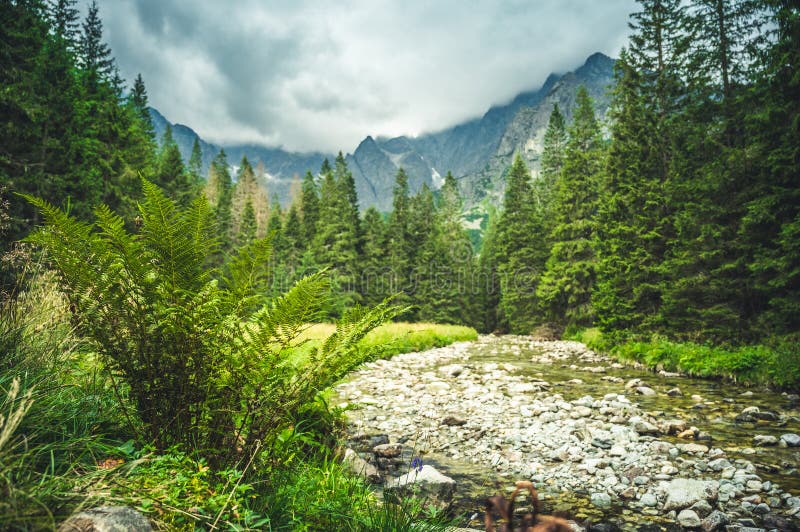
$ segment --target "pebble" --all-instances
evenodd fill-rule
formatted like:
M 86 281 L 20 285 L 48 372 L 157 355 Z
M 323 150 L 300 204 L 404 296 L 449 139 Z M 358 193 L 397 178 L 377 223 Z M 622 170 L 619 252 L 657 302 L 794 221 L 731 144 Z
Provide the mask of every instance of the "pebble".
M 354 372 L 350 380 L 338 385 L 339 401 L 360 406 L 348 412 L 354 431 L 384 433 L 368 447 L 368 436 L 363 437 L 361 453 L 371 451 L 400 474 L 404 451 L 418 457 L 434 451 L 500 474 L 508 478 L 530 478 L 547 498 L 560 491 L 588 493 L 593 506 L 604 511 L 619 503 L 621 512 L 641 512 L 707 531 L 723 529 L 745 501 L 753 515 L 764 516 L 775 514 L 793 519 L 790 512 L 800 513 L 800 500 L 759 479 L 754 464 L 737 458 L 749 452 L 760 467 L 776 467 L 763 445 L 800 446 L 800 436 L 789 432 L 779 437 L 757 433 L 752 444 L 758 449 L 726 448 L 727 442 L 704 445 L 698 442 L 704 429 L 717 431 L 716 423 L 731 423 L 725 412 L 732 407 L 693 395 L 692 402 L 705 405 L 703 412 L 677 408 L 669 412 L 648 412 L 636 402 L 636 396 L 659 394 L 641 379 L 622 379 L 614 375 L 602 376 L 604 391 L 575 398 L 575 389 L 562 387 L 557 376 L 551 385 L 546 382 L 549 373 L 527 376 L 517 366 L 471 358 L 470 344 L 462 343 L 420 353 L 410 353 L 367 364 Z M 530 356 L 537 362 L 570 371 L 587 371 L 597 367 L 612 368 L 610 362 L 575 342 L 538 342 L 522 337 L 481 337 L 475 344 L 484 345 L 481 357 L 491 350 Z M 779 419 L 777 415 L 751 406 L 740 411 L 755 420 Z M 680 482 L 698 482 L 702 488 L 695 497 L 686 498 L 683 489 L 697 486 Z M 685 440 L 676 445 L 661 438 L 678 434 Z M 674 387 L 666 395 L 678 397 L 681 389 Z M 577 378 L 565 382 L 578 386 L 584 383 Z M 699 427 L 688 427 L 687 419 L 692 419 Z M 750 523 L 738 523 L 740 532 Z M 784 421 L 795 415 L 787 411 Z

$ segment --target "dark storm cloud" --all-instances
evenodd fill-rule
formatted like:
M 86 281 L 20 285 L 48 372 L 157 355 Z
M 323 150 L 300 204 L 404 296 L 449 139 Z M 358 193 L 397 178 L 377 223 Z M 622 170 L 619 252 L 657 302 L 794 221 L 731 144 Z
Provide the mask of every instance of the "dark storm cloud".
M 190 2 L 185 0 L 107 0 L 100 4 L 106 36 L 125 78 L 131 80 L 141 71 L 148 88 L 151 103 L 170 119 L 192 126 L 206 139 L 223 143 L 261 142 L 297 150 L 351 150 L 364 135 L 416 134 L 446 127 L 485 112 L 490 105 L 505 102 L 522 91 L 539 87 L 550 72 L 574 69 L 596 50 L 613 56 L 625 42 L 627 15 L 635 7 L 633 0 L 510 0 L 502 2 L 470 0 L 416 1 L 346 0 L 336 3 L 319 0 L 277 1 L 251 0 Z

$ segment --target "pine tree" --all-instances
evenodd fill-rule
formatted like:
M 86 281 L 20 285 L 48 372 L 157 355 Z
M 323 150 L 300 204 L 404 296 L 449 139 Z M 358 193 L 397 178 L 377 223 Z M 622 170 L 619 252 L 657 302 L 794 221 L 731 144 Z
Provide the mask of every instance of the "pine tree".
M 255 172 L 247 157 L 243 156 L 238 173 L 236 183 L 233 189 L 231 203 L 232 220 L 231 225 L 233 235 L 239 234 L 245 207 L 247 203 L 251 203 L 256 221 L 258 238 L 266 236 L 270 207 L 266 191 L 259 185 Z
M 182 206 L 189 206 L 199 194 L 201 188 L 200 184 L 187 170 L 185 166 L 177 144 L 173 138 L 171 125 L 167 124 L 162 140 L 162 144 L 155 184 L 162 188 L 168 196 L 177 201 Z
M 593 242 L 595 236 L 599 183 L 603 154 L 600 127 L 595 117 L 593 105 L 585 87 L 580 87 L 577 92 L 573 123 L 570 127 L 564 163 L 557 189 L 555 208 L 555 224 L 552 235 L 553 244 L 537 292 L 548 319 L 564 325 L 589 325 L 594 317 L 590 298 L 595 284 L 596 264 Z
M 100 82 L 109 80 L 114 72 L 114 62 L 107 44 L 103 42 L 102 33 L 102 22 L 99 16 L 99 9 L 95 0 L 89 6 L 87 15 L 82 26 L 83 31 L 81 36 L 79 56 L 86 85 L 90 93 L 96 91 Z
M 64 41 L 69 52 L 74 53 L 77 51 L 80 33 L 79 12 L 76 6 L 77 0 L 50 0 L 48 7 L 48 13 L 53 33 L 60 39 Z
M 599 259 L 597 288 L 593 298 L 599 324 L 608 332 L 623 331 L 642 331 L 652 326 L 661 304 L 660 282 L 663 277 L 661 266 L 665 253 L 664 235 L 669 233 L 670 217 L 665 207 L 661 160 L 657 155 L 656 110 L 653 106 L 648 107 L 642 93 L 645 89 L 641 73 L 628 62 L 628 54 L 624 50 L 616 66 L 617 82 L 610 111 L 612 140 L 609 150 L 601 203 L 599 207 L 597 248 Z
M 473 285 L 476 272 L 471 242 L 461 223 L 462 202 L 455 178 L 448 172 L 439 194 L 438 202 L 427 238 L 419 254 L 417 261 L 423 267 L 417 294 L 419 310 L 418 318 L 423 321 L 480 325 L 479 312 L 476 303 L 481 295 Z
M 390 281 L 391 291 L 397 292 L 397 301 L 399 305 L 406 305 L 410 302 L 411 282 L 411 273 L 414 257 L 414 249 L 411 242 L 410 229 L 410 212 L 408 178 L 402 166 L 396 174 L 395 186 L 393 190 L 393 209 L 389 217 L 387 232 L 387 258 L 391 277 Z
M 152 139 L 155 139 L 155 130 L 149 110 L 148 98 L 146 88 L 143 80 L 141 74 L 138 74 L 135 80 L 128 100 L 135 110 L 144 125 L 145 130 Z
M 481 313 L 476 327 L 483 332 L 507 331 L 508 327 L 504 320 L 503 314 L 500 306 L 501 294 L 501 286 L 499 268 L 503 258 L 501 254 L 499 239 L 499 226 L 500 216 L 491 206 L 487 214 L 486 229 L 484 233 L 480 253 L 478 259 L 478 272 L 473 282 L 480 294 L 479 300 Z
M 782 335 L 800 332 L 800 187 L 797 182 L 800 165 L 800 129 L 797 124 L 800 113 L 800 78 L 797 67 L 800 62 L 800 14 L 795 3 L 771 0 L 766 2 L 767 16 L 764 26 L 770 28 L 770 44 L 763 53 L 762 67 L 752 74 L 757 87 L 744 102 L 750 110 L 748 150 L 757 158 L 752 168 L 755 175 L 745 205 L 745 213 L 738 237 L 747 243 L 747 265 L 755 289 L 751 298 L 752 312 L 759 312 L 758 331 L 761 335 Z
M 221 253 L 227 253 L 231 251 L 233 241 L 232 226 L 232 211 L 233 185 L 229 170 L 229 166 L 225 152 L 221 149 L 212 162 L 209 173 L 206 196 L 214 210 L 219 238 Z
M 240 248 L 246 246 L 255 240 L 258 228 L 256 218 L 255 211 L 252 202 L 248 199 L 245 203 L 242 212 L 236 241 L 236 245 Z
M 521 156 L 517 154 L 507 176 L 507 182 L 502 215 L 499 222 L 497 238 L 499 264 L 498 268 L 501 284 L 501 297 L 499 305 L 505 321 L 512 333 L 530 333 L 533 327 L 540 319 L 537 315 L 535 291 L 539 272 L 533 271 L 532 266 L 536 252 L 536 236 L 530 231 L 530 224 L 533 213 L 531 175 Z
M 193 187 L 198 188 L 202 188 L 203 179 L 202 174 L 202 150 L 200 146 L 198 137 L 195 137 L 194 140 L 192 150 L 188 164 L 187 169 L 189 176 L 189 180 Z
M 364 304 L 369 306 L 379 303 L 392 294 L 389 284 L 387 261 L 387 226 L 382 216 L 373 206 L 365 211 L 363 222 L 364 238 L 362 260 L 362 271 L 359 290 L 363 298 Z
M 319 216 L 319 199 L 316 182 L 314 177 L 309 170 L 305 175 L 302 183 L 301 196 L 302 228 L 303 237 L 307 247 L 311 245 L 315 238 Z
M 341 154 L 337 159 L 336 170 L 332 169 L 326 160 L 321 168 L 322 182 L 320 189 L 319 217 L 313 249 L 316 261 L 320 266 L 330 268 L 333 289 L 337 295 L 328 311 L 334 317 L 341 316 L 345 308 L 358 301 L 359 272 L 358 261 L 359 233 L 357 204 L 353 204 L 353 198 L 349 191 L 352 178 Z

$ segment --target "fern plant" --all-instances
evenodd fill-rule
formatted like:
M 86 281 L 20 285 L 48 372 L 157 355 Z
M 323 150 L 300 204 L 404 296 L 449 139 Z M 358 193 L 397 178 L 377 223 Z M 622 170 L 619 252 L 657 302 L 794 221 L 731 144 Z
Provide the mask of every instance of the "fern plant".
M 41 212 L 45 224 L 27 239 L 43 247 L 60 277 L 60 283 L 70 301 L 79 330 L 92 341 L 113 375 L 121 380 L 120 395 L 128 394 L 136 409 L 129 417 L 132 425 L 142 425 L 144 437 L 160 449 L 182 443 L 209 452 L 224 462 L 241 459 L 241 453 L 254 453 L 279 432 L 295 412 L 314 401 L 316 395 L 370 356 L 358 343 L 374 327 L 391 318 L 398 311 L 387 302 L 372 309 L 353 308 L 341 319 L 335 332 L 305 360 L 296 363 L 290 356 L 303 329 L 317 318 L 328 296 L 328 278 L 321 272 L 298 281 L 287 293 L 268 302 L 265 298 L 271 247 L 268 239 L 256 240 L 238 251 L 225 271 L 207 266 L 218 249 L 213 213 L 202 196 L 183 211 L 154 185 L 143 180 L 144 201 L 139 205 L 138 232 L 128 232 L 124 220 L 105 206 L 97 207 L 95 224 L 82 223 L 42 199 L 27 197 Z

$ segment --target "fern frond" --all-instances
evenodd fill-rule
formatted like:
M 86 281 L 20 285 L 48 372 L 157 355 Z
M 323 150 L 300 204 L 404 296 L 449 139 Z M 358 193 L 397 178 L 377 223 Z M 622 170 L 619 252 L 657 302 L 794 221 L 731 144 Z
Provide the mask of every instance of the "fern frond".
M 228 274 L 225 280 L 226 286 L 240 311 L 244 311 L 250 308 L 259 308 L 266 300 L 266 294 L 270 272 L 272 252 L 272 236 L 254 240 L 239 250 L 229 263 Z
M 197 213 L 187 215 L 179 212 L 176 203 L 170 199 L 155 185 L 143 179 L 144 202 L 140 204 L 140 214 L 143 220 L 141 232 L 145 246 L 152 251 L 158 268 L 164 273 L 163 279 L 166 283 L 165 290 L 175 298 L 186 292 L 194 292 L 204 285 L 208 278 L 208 273 L 205 267 L 207 252 L 212 242 L 206 242 L 206 248 L 195 236 L 206 231 L 196 226 L 206 222 L 212 227 L 210 214 L 204 213 L 201 208 L 195 207 Z

